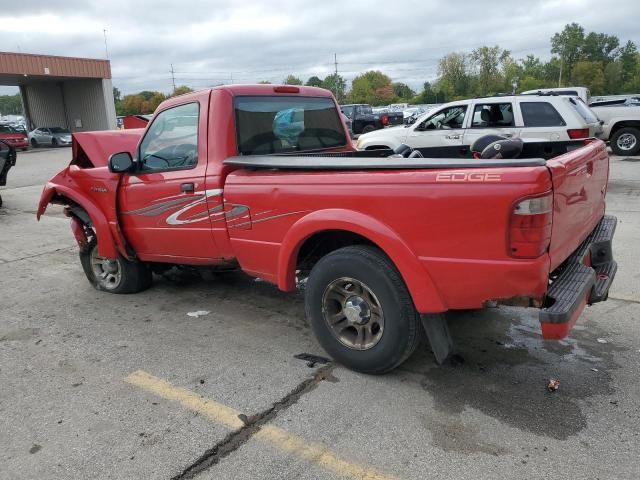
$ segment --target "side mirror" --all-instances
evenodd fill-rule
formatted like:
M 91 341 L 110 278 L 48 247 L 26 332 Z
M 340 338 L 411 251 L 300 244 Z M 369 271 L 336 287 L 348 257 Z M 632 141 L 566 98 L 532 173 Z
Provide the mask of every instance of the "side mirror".
M 110 172 L 115 173 L 120 173 L 127 172 L 131 170 L 134 164 L 132 156 L 129 152 L 120 152 L 112 154 L 109 158 L 108 165 Z

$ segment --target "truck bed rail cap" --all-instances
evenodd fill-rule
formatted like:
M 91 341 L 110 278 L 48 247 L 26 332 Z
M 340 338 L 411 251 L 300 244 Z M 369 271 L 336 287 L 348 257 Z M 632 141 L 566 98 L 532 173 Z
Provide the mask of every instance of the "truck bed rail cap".
M 232 157 L 225 159 L 223 164 L 247 168 L 267 169 L 316 170 L 361 170 L 382 169 L 386 170 L 403 169 L 443 169 L 507 167 L 527 167 L 546 166 L 546 161 L 540 158 L 528 159 L 493 159 L 489 160 L 469 159 L 435 158 L 359 158 L 304 156 L 285 156 L 266 155 L 262 156 L 240 156 Z

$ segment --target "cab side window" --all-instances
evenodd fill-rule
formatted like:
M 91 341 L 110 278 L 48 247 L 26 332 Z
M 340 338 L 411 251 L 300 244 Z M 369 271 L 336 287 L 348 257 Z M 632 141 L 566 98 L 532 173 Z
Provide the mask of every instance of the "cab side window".
M 139 159 L 142 171 L 160 171 L 192 168 L 197 164 L 198 148 L 198 128 L 199 110 L 198 103 L 191 103 L 170 108 L 161 112 L 155 117 L 140 146 Z
M 476 104 L 474 110 L 471 128 L 490 128 L 513 127 L 515 126 L 514 122 L 513 107 L 512 103 L 493 103 L 489 104 Z
M 419 125 L 418 129 L 423 130 L 457 129 L 462 127 L 464 120 L 467 107 L 465 104 L 460 106 L 454 106 L 440 111 L 428 118 Z

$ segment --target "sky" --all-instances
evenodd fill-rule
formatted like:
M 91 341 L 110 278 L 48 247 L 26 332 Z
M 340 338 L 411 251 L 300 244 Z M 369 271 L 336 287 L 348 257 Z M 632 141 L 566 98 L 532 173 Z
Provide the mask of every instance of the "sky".
M 199 1 L 195 0 L 150 1 L 122 0 L 95 1 L 85 0 L 20 0 L 0 0 L 12 8 L 0 8 L 0 49 L 5 51 L 111 59 L 113 83 L 124 94 L 147 90 L 171 91 L 173 66 L 176 85 L 186 84 L 196 89 L 223 83 L 253 83 L 263 80 L 280 83 L 290 72 L 304 80 L 315 74 L 322 78 L 335 70 L 334 53 L 337 58 L 339 73 L 348 80 L 367 70 L 377 69 L 419 91 L 423 83 L 436 79 L 438 59 L 452 51 L 467 52 L 484 45 L 498 45 L 511 51 L 515 59 L 531 54 L 547 59 L 550 55 L 550 37 L 567 23 L 578 22 L 587 30 L 618 35 L 622 43 L 630 39 L 640 45 L 640 30 L 636 27 L 640 13 L 640 2 L 633 0 L 613 1 L 607 6 L 600 0 L 460 1 L 342 0 Z M 14 87 L 0 87 L 0 94 L 18 92 Z

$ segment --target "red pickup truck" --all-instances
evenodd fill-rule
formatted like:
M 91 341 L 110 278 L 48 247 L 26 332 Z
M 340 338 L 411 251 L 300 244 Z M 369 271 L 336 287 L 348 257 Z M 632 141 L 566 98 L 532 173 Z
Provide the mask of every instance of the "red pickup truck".
M 218 87 L 173 98 L 161 104 L 146 129 L 74 134 L 72 163 L 45 185 L 38 209 L 38 219 L 50 203 L 63 204 L 80 248 L 80 261 L 89 280 L 96 288 L 113 293 L 133 293 L 150 287 L 152 275 L 174 264 L 226 269 L 236 266 L 289 292 L 304 284 L 306 314 L 320 343 L 333 358 L 355 370 L 378 374 L 396 368 L 412 353 L 425 330 L 438 362 L 451 356 L 451 342 L 442 313 L 448 310 L 482 308 L 488 301 L 539 308 L 544 339 L 564 338 L 586 305 L 605 300 L 617 268 L 610 249 L 617 219 L 604 215 L 609 163 L 604 143 L 595 139 L 557 150 L 542 148 L 543 159 L 524 153 L 518 158 L 408 158 L 373 152 L 355 152 L 336 103 L 329 91 L 311 87 L 255 85 Z

